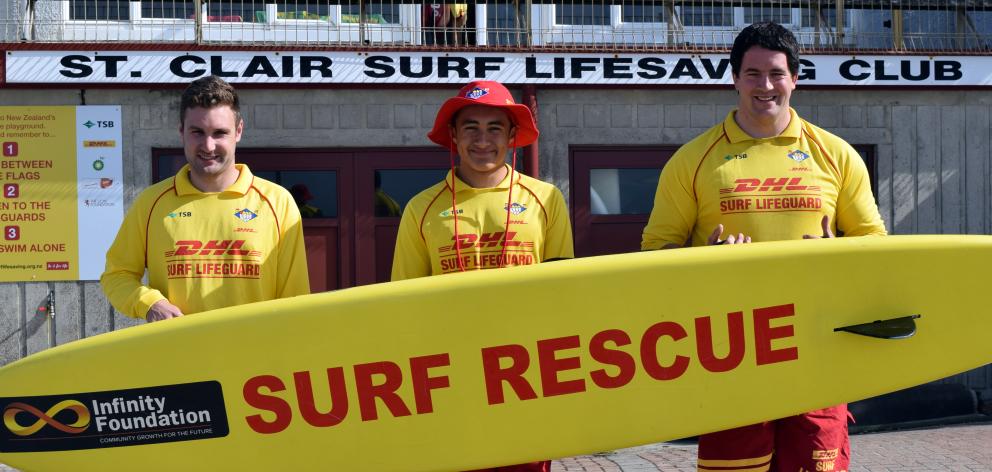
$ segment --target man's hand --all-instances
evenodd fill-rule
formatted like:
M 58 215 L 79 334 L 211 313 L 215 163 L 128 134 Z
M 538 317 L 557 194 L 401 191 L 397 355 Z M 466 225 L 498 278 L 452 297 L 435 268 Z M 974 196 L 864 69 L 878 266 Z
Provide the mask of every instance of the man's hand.
M 184 315 L 180 309 L 167 300 L 163 299 L 153 304 L 146 314 L 146 321 L 150 323 L 157 321 L 184 316 Z
M 750 236 L 746 236 L 742 233 L 738 233 L 736 236 L 732 234 L 728 236 L 724 241 L 719 238 L 723 235 L 724 227 L 722 224 L 718 224 L 718 225 L 707 239 L 707 244 L 710 245 L 737 244 L 743 244 L 752 242 Z
M 830 223 L 829 216 L 824 215 L 821 221 L 822 235 L 811 235 L 807 234 L 803 236 L 803 239 L 810 239 L 831 238 L 835 237 L 830 228 Z

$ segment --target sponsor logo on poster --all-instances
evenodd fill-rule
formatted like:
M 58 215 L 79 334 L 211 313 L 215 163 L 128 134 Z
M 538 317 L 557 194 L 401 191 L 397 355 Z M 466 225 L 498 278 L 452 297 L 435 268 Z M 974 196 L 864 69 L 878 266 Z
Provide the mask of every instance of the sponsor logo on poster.
M 83 140 L 83 148 L 112 148 L 116 147 L 116 140 Z

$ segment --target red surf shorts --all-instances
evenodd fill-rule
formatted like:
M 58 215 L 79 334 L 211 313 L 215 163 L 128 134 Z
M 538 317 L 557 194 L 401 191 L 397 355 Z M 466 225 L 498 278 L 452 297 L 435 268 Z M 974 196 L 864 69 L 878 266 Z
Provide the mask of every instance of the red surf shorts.
M 698 472 L 847 472 L 850 461 L 850 450 L 848 434 L 848 413 L 846 404 L 768 422 L 703 435 L 699 438 L 698 459 Z

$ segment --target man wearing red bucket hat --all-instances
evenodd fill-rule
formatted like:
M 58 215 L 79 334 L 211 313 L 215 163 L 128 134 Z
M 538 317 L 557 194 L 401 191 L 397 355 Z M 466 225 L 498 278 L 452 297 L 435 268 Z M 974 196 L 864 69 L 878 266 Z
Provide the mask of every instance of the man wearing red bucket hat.
M 451 151 L 452 168 L 444 180 L 415 196 L 404 209 L 398 234 L 392 270 L 392 280 L 397 280 L 463 271 L 525 265 L 573 257 L 573 245 L 568 213 L 561 192 L 552 185 L 521 174 L 505 162 L 507 151 L 534 143 L 539 134 L 529 109 L 516 103 L 507 89 L 497 81 L 477 81 L 468 84 L 442 105 L 428 138 Z M 455 166 L 455 153 L 461 162 Z
M 444 180 L 415 196 L 404 209 L 398 233 L 391 280 L 397 280 L 465 271 L 534 264 L 573 257 L 573 242 L 567 209 L 561 192 L 552 185 L 521 174 L 515 170 L 515 148 L 534 143 L 539 134 L 529 108 L 516 103 L 508 90 L 499 82 L 477 81 L 468 84 L 442 105 L 428 138 L 450 151 L 452 168 Z M 550 460 L 489 470 L 510 471 L 550 471 Z M 513 165 L 506 164 L 506 154 L 514 149 Z M 460 163 L 455 166 L 455 153 Z

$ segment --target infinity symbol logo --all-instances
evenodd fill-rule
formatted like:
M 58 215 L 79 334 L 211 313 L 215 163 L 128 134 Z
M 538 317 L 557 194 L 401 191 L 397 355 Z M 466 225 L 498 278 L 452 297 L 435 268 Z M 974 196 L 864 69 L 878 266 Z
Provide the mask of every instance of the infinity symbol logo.
M 75 400 L 64 400 L 51 407 L 48 411 L 44 412 L 30 405 L 19 402 L 15 402 L 8 405 L 3 414 L 3 420 L 6 427 L 14 434 L 20 436 L 26 436 L 36 433 L 46 424 L 66 433 L 75 434 L 84 432 L 90 421 L 90 412 L 83 404 Z M 76 421 L 67 425 L 55 420 L 54 416 L 64 410 L 73 411 L 77 417 Z M 23 412 L 34 416 L 39 420 L 28 426 L 23 426 L 17 422 L 16 416 Z

